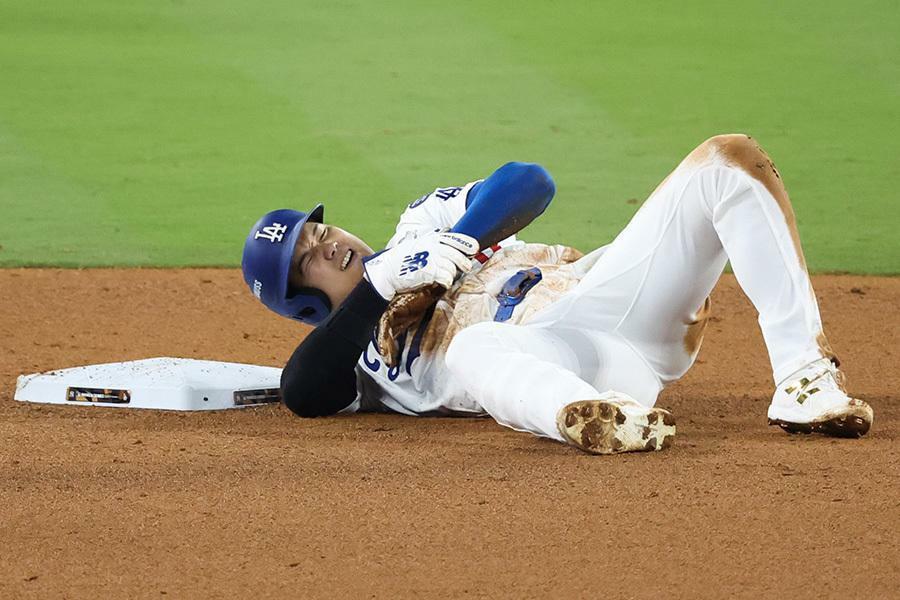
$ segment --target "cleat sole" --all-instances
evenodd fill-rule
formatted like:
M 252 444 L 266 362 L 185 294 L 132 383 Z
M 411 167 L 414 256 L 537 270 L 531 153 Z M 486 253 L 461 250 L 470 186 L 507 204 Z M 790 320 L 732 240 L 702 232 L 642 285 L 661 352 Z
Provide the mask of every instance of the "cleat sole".
M 828 415 L 821 419 L 807 423 L 792 422 L 787 420 L 769 418 L 768 423 L 772 426 L 777 426 L 791 434 L 808 434 L 817 433 L 832 437 L 853 438 L 860 438 L 870 430 L 873 419 L 873 411 L 867 404 L 861 402 L 840 413 Z
M 562 409 L 557 418 L 557 425 L 560 432 L 570 444 L 588 453 L 606 455 L 626 452 L 657 451 L 670 447 L 674 443 L 675 429 L 675 420 L 671 413 L 662 409 L 652 408 L 645 414 L 628 414 L 616 403 L 597 400 L 590 400 L 571 403 Z

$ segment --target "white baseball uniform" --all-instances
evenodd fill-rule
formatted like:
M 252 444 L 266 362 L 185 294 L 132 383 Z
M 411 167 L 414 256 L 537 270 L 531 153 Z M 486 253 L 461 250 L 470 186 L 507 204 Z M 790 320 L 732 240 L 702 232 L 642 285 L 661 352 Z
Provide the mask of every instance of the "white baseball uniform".
M 710 311 L 709 295 L 729 259 L 739 283 L 757 309 L 776 383 L 825 353 L 821 321 L 786 198 L 777 198 L 766 184 L 723 153 L 715 137 L 688 156 L 653 193 L 613 243 L 583 256 L 572 248 L 525 243 L 509 237 L 489 259 L 452 287 L 418 328 L 400 342 L 404 349 L 400 366 L 389 370 L 372 342 L 357 362 L 357 400 L 346 411 L 387 409 L 406 414 L 490 415 L 504 426 L 563 441 L 556 427 L 556 413 L 569 402 L 596 398 L 607 389 L 623 392 L 652 407 L 661 388 L 685 374 L 697 355 Z M 411 235 L 454 225 L 465 212 L 466 197 L 474 182 L 458 188 L 440 188 L 412 203 L 402 216 L 388 247 Z M 542 277 L 518 305 L 502 310 L 497 295 L 510 276 L 538 268 Z

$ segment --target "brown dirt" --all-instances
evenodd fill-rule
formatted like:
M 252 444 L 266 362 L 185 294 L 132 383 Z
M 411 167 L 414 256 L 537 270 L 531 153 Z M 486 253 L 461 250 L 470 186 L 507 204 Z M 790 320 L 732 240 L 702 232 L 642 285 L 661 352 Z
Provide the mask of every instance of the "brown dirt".
M 900 279 L 831 276 L 814 278 L 830 340 L 843 360 L 852 391 L 875 406 L 876 423 L 863 441 L 789 435 L 765 424 L 770 389 L 768 363 L 751 306 L 727 276 L 713 294 L 713 317 L 696 368 L 659 400 L 680 419 L 676 446 L 661 453 L 598 457 L 499 427 L 490 420 L 419 419 L 381 414 L 302 421 L 279 406 L 217 413 L 185 414 L 19 404 L 12 399 L 17 374 L 90 363 L 169 355 L 281 365 L 305 329 L 266 313 L 244 289 L 238 273 L 230 270 L 0 270 L 2 301 L 0 365 L 0 598 L 117 597 L 518 597 L 793 597 L 891 597 L 900 586 L 900 525 L 898 349 L 900 345 Z

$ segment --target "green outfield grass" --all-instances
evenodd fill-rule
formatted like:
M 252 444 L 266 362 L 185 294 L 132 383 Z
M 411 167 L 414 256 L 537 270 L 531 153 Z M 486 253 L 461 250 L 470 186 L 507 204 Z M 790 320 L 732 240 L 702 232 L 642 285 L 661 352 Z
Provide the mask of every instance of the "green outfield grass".
M 376 247 L 386 241 L 404 205 L 432 188 L 479 179 L 507 160 L 540 161 L 554 174 L 559 192 L 550 210 L 522 237 L 590 249 L 612 238 L 656 184 L 697 143 L 715 133 L 743 131 L 758 138 L 777 162 L 792 194 L 811 270 L 899 274 L 900 189 L 900 11 L 895 0 L 880 1 L 640 2 L 431 2 L 167 0 L 47 1 L 0 4 L 0 265 L 237 265 L 247 228 L 267 209 L 326 202 L 328 218 L 355 231 Z

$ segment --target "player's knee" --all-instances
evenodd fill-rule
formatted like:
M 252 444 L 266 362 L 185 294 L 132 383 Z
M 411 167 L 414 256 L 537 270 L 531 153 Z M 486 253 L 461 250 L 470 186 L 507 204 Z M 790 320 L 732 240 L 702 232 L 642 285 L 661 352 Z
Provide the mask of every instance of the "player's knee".
M 718 135 L 704 142 L 714 148 L 714 152 L 728 165 L 742 170 L 765 185 L 772 195 L 783 205 L 788 205 L 789 201 L 779 172 L 773 161 L 754 138 L 745 134 Z
M 721 134 L 713 136 L 707 139 L 698 146 L 696 150 L 705 150 L 724 155 L 732 155 L 739 152 L 751 152 L 759 148 L 758 144 L 751 136 L 741 133 L 733 134 Z
M 709 138 L 702 143 L 715 146 L 721 146 L 727 144 L 741 144 L 748 141 L 752 141 L 752 137 L 750 135 L 743 133 L 733 133 L 729 134 L 719 134 Z
M 727 163 L 738 166 L 748 171 L 759 168 L 771 162 L 768 156 L 755 139 L 749 135 L 741 133 L 739 134 L 724 134 L 713 136 L 702 143 L 698 148 L 705 153 L 718 155 Z

